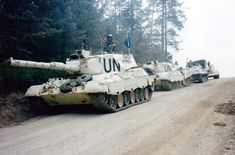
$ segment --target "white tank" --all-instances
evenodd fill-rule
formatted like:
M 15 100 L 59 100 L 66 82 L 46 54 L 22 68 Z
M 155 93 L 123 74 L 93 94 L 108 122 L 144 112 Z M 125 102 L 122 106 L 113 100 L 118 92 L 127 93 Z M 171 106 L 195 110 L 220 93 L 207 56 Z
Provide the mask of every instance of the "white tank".
M 129 107 L 138 104 L 148 101 L 151 99 L 155 77 L 154 75 L 150 75 L 142 68 L 137 66 L 137 65 L 132 54 L 127 55 L 114 53 L 103 53 L 96 55 L 90 55 L 90 51 L 82 50 L 70 55 L 65 64 L 58 62 L 51 62 L 51 63 L 27 61 L 10 59 L 11 66 L 24 67 L 37 68 L 67 71 L 73 75 L 71 78 L 59 78 L 49 79 L 49 81 L 43 84 L 30 87 L 25 94 L 26 97 L 38 97 L 44 100 L 49 105 L 61 105 L 84 104 L 92 104 L 103 111 L 110 112 L 115 112 Z
M 180 87 L 186 86 L 190 84 L 190 79 L 192 74 L 185 68 L 182 68 L 177 65 L 172 63 L 166 62 L 151 61 L 145 64 L 144 65 L 145 68 L 151 68 L 156 76 L 155 85 L 155 89 L 172 90 L 178 88 L 182 88 Z

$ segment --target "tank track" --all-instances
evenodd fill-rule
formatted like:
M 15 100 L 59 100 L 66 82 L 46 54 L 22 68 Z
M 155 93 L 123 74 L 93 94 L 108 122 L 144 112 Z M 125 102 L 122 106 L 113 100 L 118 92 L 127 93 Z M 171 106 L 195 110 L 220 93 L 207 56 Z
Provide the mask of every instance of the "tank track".
M 204 73 L 197 73 L 199 74 L 195 74 L 192 76 L 194 80 L 192 81 L 195 82 L 204 83 L 204 82 L 208 81 L 208 74 Z
M 183 87 L 183 81 L 173 82 L 167 81 L 169 80 L 167 80 L 161 81 L 162 85 L 161 83 L 161 88 L 164 90 L 170 91 L 173 90 L 178 89 Z
M 186 79 L 185 82 L 184 87 L 190 86 L 192 82 L 192 81 L 191 77 L 190 77 Z
M 108 101 L 109 95 L 105 93 L 95 93 L 91 94 L 91 101 L 94 106 L 98 109 L 104 112 L 111 113 L 120 111 L 126 109 L 135 105 L 141 104 L 147 102 L 151 100 L 152 94 L 153 92 L 151 88 L 149 89 L 151 94 L 149 99 L 147 99 L 137 102 L 127 105 L 124 105 L 124 106 L 120 108 L 120 107 L 114 109 L 108 105 Z
M 95 93 L 91 94 L 91 101 L 93 105 L 97 108 L 102 111 L 112 112 L 116 112 L 115 110 L 108 105 L 108 98 L 107 94 L 103 93 L 96 93 L 94 94 Z

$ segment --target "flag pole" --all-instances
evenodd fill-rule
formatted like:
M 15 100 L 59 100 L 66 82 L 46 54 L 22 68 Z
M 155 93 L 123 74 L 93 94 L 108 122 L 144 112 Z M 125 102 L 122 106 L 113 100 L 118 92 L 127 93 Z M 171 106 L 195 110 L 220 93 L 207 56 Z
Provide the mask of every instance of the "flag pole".
M 101 39 L 100 41 L 100 43 L 101 47 L 100 45 L 101 51 L 103 48 L 103 44 Z
M 102 52 L 103 50 L 103 36 L 101 32 L 100 33 L 100 46 Z
M 130 40 L 129 31 L 127 31 L 127 37 L 129 46 L 128 49 L 128 53 L 130 56 Z
M 125 44 L 128 49 L 128 55 L 130 55 L 130 52 L 131 42 L 128 30 L 127 33 L 127 37 L 125 43 Z
M 100 42 L 100 50 L 102 50 L 102 42 Z

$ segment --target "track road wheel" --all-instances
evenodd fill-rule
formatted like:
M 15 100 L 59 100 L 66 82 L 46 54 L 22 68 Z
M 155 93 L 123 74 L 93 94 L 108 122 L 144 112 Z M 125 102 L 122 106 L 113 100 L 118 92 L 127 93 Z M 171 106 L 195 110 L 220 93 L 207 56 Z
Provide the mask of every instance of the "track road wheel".
M 130 103 L 133 104 L 135 103 L 136 95 L 135 97 L 135 93 L 136 92 L 132 91 L 130 93 Z
M 177 83 L 175 82 L 172 83 L 173 89 L 173 90 L 177 89 Z
M 204 83 L 206 81 L 205 78 L 206 77 L 201 77 L 201 81 L 200 79 L 201 83 Z
M 111 109 L 115 110 L 117 107 L 117 96 L 113 95 L 110 95 L 109 98 L 108 104 Z
M 144 90 L 144 95 L 146 100 L 149 100 L 150 98 L 150 91 L 148 87 L 145 87 Z
M 117 103 L 119 108 L 122 108 L 124 104 L 124 99 L 122 94 L 119 94 L 117 97 Z
M 186 87 L 187 85 L 187 79 L 185 80 L 183 80 L 181 85 L 183 86 L 181 87 Z
M 182 88 L 183 86 L 183 81 L 179 81 L 177 82 L 178 84 L 178 88 Z
M 150 93 L 150 99 L 151 99 L 154 91 L 150 88 L 149 87 Z
M 155 85 L 155 83 L 153 82 L 150 87 L 152 91 L 152 92 L 156 90 Z
M 140 96 L 140 89 L 137 89 L 133 92 L 135 92 L 135 99 L 137 103 L 139 103 L 141 99 Z
M 173 83 L 172 83 L 168 81 L 167 81 L 166 85 L 166 89 L 169 91 L 171 91 L 173 89 L 173 85 L 172 87 Z
M 130 103 L 130 93 L 127 91 L 126 91 L 123 93 L 124 103 L 127 107 Z
M 217 75 L 212 78 L 216 79 L 219 79 L 219 75 Z
M 152 91 L 151 86 L 147 86 L 147 87 L 149 91 L 149 96 L 148 100 L 150 100 L 152 98 L 153 90 Z
M 143 88 L 141 88 L 140 91 L 140 100 L 143 101 L 145 100 L 145 93 Z
M 179 81 L 179 88 L 182 88 L 184 85 L 184 81 Z
M 180 83 L 179 82 L 175 82 L 176 87 L 174 88 L 176 89 L 180 88 Z
M 95 94 L 91 94 L 91 103 L 97 108 L 102 111 L 107 112 L 115 112 L 115 110 L 111 108 L 111 106 L 109 104 L 110 95 L 103 93 L 93 93 Z

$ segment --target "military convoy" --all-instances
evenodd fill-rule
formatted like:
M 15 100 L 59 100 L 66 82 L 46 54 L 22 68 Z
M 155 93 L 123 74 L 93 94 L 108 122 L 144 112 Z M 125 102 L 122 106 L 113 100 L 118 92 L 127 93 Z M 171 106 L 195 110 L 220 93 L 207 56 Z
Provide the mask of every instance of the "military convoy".
M 25 94 L 26 97 L 41 99 L 49 106 L 62 105 L 92 104 L 99 109 L 108 112 L 116 112 L 127 108 L 134 105 L 149 101 L 151 99 L 153 91 L 158 89 L 171 90 L 190 85 L 193 82 L 204 82 L 208 80 L 208 77 L 219 78 L 219 74 L 210 63 L 205 60 L 192 61 L 188 62 L 186 68 L 179 67 L 176 63 L 167 62 L 149 61 L 141 67 L 138 66 L 132 54 L 118 53 L 114 51 L 108 52 L 101 52 L 100 54 L 92 55 L 90 48 L 84 48 L 81 50 L 77 50 L 67 58 L 66 63 L 58 62 L 49 62 L 51 63 L 20 60 L 15 60 L 10 57 L 10 62 L 11 66 L 20 67 L 24 67 L 46 69 L 64 71 L 68 72 L 70 76 L 66 78 L 62 77 L 54 78 L 50 79 L 45 83 L 38 85 L 31 86 Z
M 148 74 L 142 67 L 138 67 L 132 54 L 114 53 L 109 53 L 105 52 L 92 56 L 89 50 L 77 50 L 76 53 L 70 55 L 66 62 L 67 63 L 55 62 L 49 62 L 51 63 L 18 60 L 10 59 L 11 66 L 20 67 L 25 67 L 46 69 L 66 71 L 70 73 L 72 77 L 66 78 L 57 78 L 49 79 L 49 81 L 40 85 L 35 85 L 30 87 L 25 94 L 26 97 L 37 97 L 42 99 L 49 105 L 63 105 L 86 104 L 92 104 L 99 109 L 108 112 L 115 112 L 150 100 L 152 95 L 155 76 Z
M 215 70 L 214 66 L 210 64 L 210 63 L 203 59 L 204 60 L 190 61 L 188 62 L 185 68 L 179 67 L 177 63 L 165 62 L 158 62 L 157 60 L 149 61 L 143 65 L 146 70 L 147 67 L 149 71 L 150 69 L 156 77 L 154 84 L 155 86 L 155 90 L 171 90 L 183 87 L 188 86 L 193 82 L 197 82 L 202 83 L 208 81 L 208 78 L 213 77 L 214 79 L 218 79 L 219 77 L 219 71 Z

